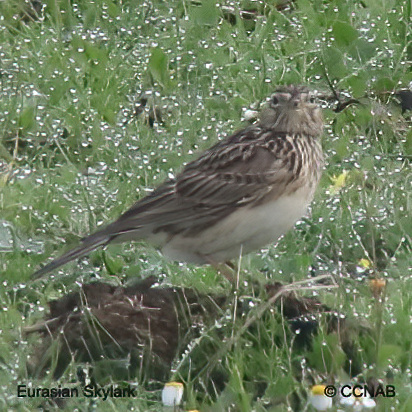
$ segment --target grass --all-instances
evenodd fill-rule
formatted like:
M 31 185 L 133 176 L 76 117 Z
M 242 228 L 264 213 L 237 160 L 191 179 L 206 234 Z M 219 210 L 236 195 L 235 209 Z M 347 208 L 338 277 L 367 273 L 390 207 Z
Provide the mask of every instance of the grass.
M 328 163 L 310 214 L 274 246 L 241 259 L 249 285 L 241 285 L 239 300 L 250 295 L 251 278 L 289 283 L 317 275 L 333 275 L 339 289 L 306 292 L 347 316 L 353 326 L 349 333 L 358 353 L 359 381 L 372 376 L 396 387 L 396 398 L 378 398 L 377 411 L 407 411 L 411 401 L 411 342 L 410 309 L 412 305 L 411 264 L 411 170 L 412 140 L 410 112 L 402 113 L 393 91 L 408 87 L 412 80 L 411 6 L 409 1 L 295 1 L 290 10 L 280 11 L 270 2 L 241 1 L 217 6 L 214 2 L 99 0 L 92 3 L 45 0 L 38 15 L 27 13 L 27 3 L 22 0 L 0 2 L 0 123 L 1 189 L 0 266 L 2 275 L 0 325 L 1 409 L 30 410 L 38 406 L 39 400 L 16 399 L 16 386 L 20 381 L 48 387 L 56 384 L 48 377 L 36 382 L 26 374 L 26 365 L 37 340 L 23 337 L 22 328 L 42 318 L 48 301 L 77 288 L 76 282 L 103 279 L 119 283 L 154 273 L 175 286 L 190 286 L 207 293 L 230 291 L 227 285 L 209 269 L 168 263 L 153 248 L 139 244 L 109 247 L 104 255 L 98 251 L 81 264 L 66 264 L 61 275 L 47 282 L 30 282 L 30 274 L 51 255 L 55 256 L 101 223 L 111 221 L 152 188 L 212 144 L 242 126 L 242 110 L 259 105 L 279 84 L 304 83 L 326 95 L 332 95 L 331 86 L 342 93 L 342 102 L 352 97 L 359 102 L 333 112 L 336 102 L 323 102 L 326 127 L 323 144 Z M 313 383 L 351 381 L 340 341 L 322 328 L 309 347 L 297 349 L 292 343 L 295 338 L 280 315 L 268 311 L 241 334 L 245 319 L 223 318 L 218 331 L 209 329 L 190 353 L 191 367 L 187 357 L 176 360 L 176 377 L 185 383 L 185 409 L 196 408 L 205 411 L 274 411 L 305 410 L 308 390 Z M 72 399 L 67 409 L 97 407 L 101 410 L 161 410 L 159 393 L 139 388 L 139 399 Z M 374 295 L 368 282 L 374 278 L 387 280 L 384 296 Z M 77 365 L 72 365 L 61 381 L 66 384 L 75 382 Z M 240 10 L 255 9 L 255 19 L 241 19 Z M 222 387 L 212 387 L 210 378 L 221 375 Z M 230 348 L 221 338 L 238 336 Z M 140 104 L 143 94 L 149 98 L 145 107 Z

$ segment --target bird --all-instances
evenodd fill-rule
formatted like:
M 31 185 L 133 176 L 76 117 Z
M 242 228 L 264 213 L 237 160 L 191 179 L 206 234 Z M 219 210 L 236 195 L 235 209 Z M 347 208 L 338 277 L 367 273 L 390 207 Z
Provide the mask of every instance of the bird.
M 36 271 L 32 276 L 38 278 L 73 260 L 84 257 L 95 249 L 114 243 L 144 240 L 158 248 L 167 257 L 172 260 L 200 265 L 208 264 L 218 266 L 275 242 L 303 216 L 312 200 L 320 178 L 324 162 L 321 144 L 324 123 L 321 110 L 307 87 L 289 85 L 277 88 L 261 112 L 259 120 L 220 141 L 184 167 L 180 173 L 164 182 L 152 192 L 138 201 L 116 220 L 82 239 L 80 244 Z

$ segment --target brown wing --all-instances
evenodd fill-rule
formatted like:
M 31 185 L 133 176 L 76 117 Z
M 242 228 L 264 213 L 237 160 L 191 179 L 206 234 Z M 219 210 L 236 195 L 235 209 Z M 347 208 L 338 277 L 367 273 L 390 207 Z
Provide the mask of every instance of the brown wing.
M 188 164 L 176 178 L 165 183 L 150 195 L 138 202 L 107 229 L 112 230 L 113 236 L 136 230 L 136 237 L 144 238 L 150 234 L 164 231 L 172 235 L 180 233 L 190 235 L 214 224 L 240 207 L 253 203 L 256 204 L 279 185 L 279 191 L 295 177 L 293 156 L 284 156 L 282 152 L 288 143 L 285 135 L 275 134 L 270 130 L 262 129 L 258 126 L 252 126 L 235 134 L 211 148 L 195 161 Z
M 152 193 L 139 201 L 115 221 L 104 228 L 84 238 L 79 246 L 69 251 L 33 274 L 36 278 L 57 268 L 72 260 L 85 256 L 93 250 L 112 241 L 135 240 L 147 238 L 149 242 L 152 235 L 163 231 L 172 236 L 178 234 L 190 236 L 197 233 L 203 229 L 211 226 L 241 207 L 252 203 L 257 205 L 269 192 L 282 193 L 284 185 L 294 179 L 295 156 L 285 156 L 284 150 L 290 151 L 288 136 L 254 125 L 234 134 L 224 141 L 217 144 L 193 162 L 188 164 L 176 178 L 165 182 Z

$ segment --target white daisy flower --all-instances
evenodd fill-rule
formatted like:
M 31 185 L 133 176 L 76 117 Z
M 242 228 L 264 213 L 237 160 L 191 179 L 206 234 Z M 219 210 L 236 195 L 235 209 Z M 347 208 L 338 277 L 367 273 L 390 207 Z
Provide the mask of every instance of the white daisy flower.
M 167 383 L 166 383 L 162 391 L 162 402 L 164 406 L 170 406 L 174 407 L 175 406 L 180 405 L 183 395 L 184 388 L 182 383 L 176 382 L 169 382 Z
M 358 412 L 362 411 L 366 409 L 372 409 L 376 406 L 376 402 L 372 399 L 366 391 L 363 393 L 359 393 L 360 396 L 355 396 L 352 394 L 348 397 L 342 397 L 339 402 L 343 406 L 348 406 L 350 411 Z M 358 395 L 355 387 L 354 392 Z
M 330 408 L 332 407 L 332 398 L 325 395 L 325 390 L 326 386 L 324 385 L 316 385 L 311 388 L 311 393 L 309 397 L 309 403 L 318 411 L 325 411 Z

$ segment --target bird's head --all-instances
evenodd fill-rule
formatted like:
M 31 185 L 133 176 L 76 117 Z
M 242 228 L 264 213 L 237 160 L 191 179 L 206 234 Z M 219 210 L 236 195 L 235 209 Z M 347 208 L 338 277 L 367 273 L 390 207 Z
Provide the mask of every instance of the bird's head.
M 289 133 L 293 134 L 298 133 L 307 134 L 313 136 L 319 136 L 323 130 L 323 119 L 321 110 L 318 105 L 314 102 L 313 97 L 306 87 L 287 86 L 276 91 L 270 98 L 267 109 L 262 114 L 260 123 L 277 131 Z

